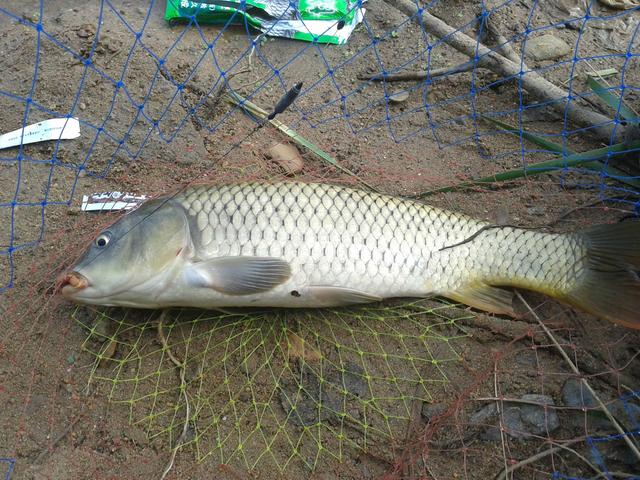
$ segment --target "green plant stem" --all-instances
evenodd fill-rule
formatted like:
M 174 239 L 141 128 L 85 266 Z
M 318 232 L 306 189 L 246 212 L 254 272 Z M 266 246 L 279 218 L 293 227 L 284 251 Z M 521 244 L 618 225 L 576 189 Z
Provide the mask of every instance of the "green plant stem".
M 615 114 L 620 116 L 634 125 L 639 125 L 640 120 L 636 114 L 628 107 L 623 103 L 622 98 L 611 93 L 609 88 L 606 87 L 599 82 L 594 77 L 588 76 L 587 81 L 589 86 L 599 98 L 609 106 L 615 113 Z
M 443 193 L 485 184 L 508 181 L 570 167 L 582 166 L 599 171 L 606 171 L 612 168 L 607 165 L 598 165 L 596 162 L 605 158 L 640 148 L 640 140 L 628 143 L 620 143 L 615 145 L 580 153 L 574 153 L 560 159 L 547 161 L 530 165 L 524 168 L 508 171 L 458 184 L 429 191 L 419 194 L 414 198 L 420 198 L 437 193 Z M 626 179 L 625 182 L 629 183 Z

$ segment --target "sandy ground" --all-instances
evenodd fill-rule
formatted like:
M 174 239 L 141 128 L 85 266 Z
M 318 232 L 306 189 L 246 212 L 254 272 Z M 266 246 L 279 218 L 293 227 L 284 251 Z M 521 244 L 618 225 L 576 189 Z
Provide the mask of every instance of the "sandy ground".
M 184 407 L 177 371 L 159 342 L 154 312 L 106 311 L 112 321 L 100 322 L 101 313 L 68 305 L 54 293 L 54 277 L 74 260 L 94 234 L 118 215 L 79 213 L 81 194 L 117 189 L 154 195 L 173 190 L 186 182 L 279 177 L 282 173 L 264 152 L 275 143 L 288 140 L 274 128 L 262 128 L 224 156 L 231 146 L 246 136 L 256 124 L 217 96 L 206 97 L 224 69 L 232 86 L 268 110 L 284 92 L 280 80 L 270 74 L 277 67 L 286 86 L 302 80 L 307 90 L 281 120 L 328 152 L 357 176 L 340 173 L 307 151 L 301 178 L 353 184 L 363 181 L 386 193 L 410 195 L 523 165 L 520 139 L 491 132 L 490 124 L 474 122 L 471 116 L 511 110 L 518 106 L 517 91 L 485 69 L 440 79 L 428 90 L 414 82 L 387 85 L 388 94 L 408 89 L 408 100 L 386 105 L 383 85 L 362 83 L 357 77 L 407 63 L 412 71 L 424 66 L 426 45 L 422 30 L 381 0 L 370 0 L 365 22 L 344 47 L 321 46 L 270 38 L 249 58 L 244 29 L 169 27 L 162 18 L 164 3 L 153 6 L 140 40 L 147 49 L 161 56 L 171 48 L 160 74 L 153 56 L 133 42 L 148 13 L 144 2 L 77 2 L 62 0 L 46 3 L 38 55 L 36 30 L 0 12 L 0 131 L 10 131 L 21 126 L 26 104 L 17 97 L 31 96 L 42 109 L 30 109 L 28 124 L 49 118 L 51 112 L 72 113 L 83 122 L 81 138 L 59 144 L 35 144 L 24 149 L 25 160 L 18 164 L 15 151 L 5 151 L 0 166 L 0 205 L 16 201 L 27 205 L 0 208 L 0 245 L 19 244 L 42 240 L 40 246 L 13 254 L 14 286 L 0 296 L 0 456 L 16 460 L 11 479 L 160 478 L 183 427 Z M 171 349 L 193 361 L 188 393 L 197 413 L 188 427 L 189 444 L 180 450 L 168 478 L 380 478 L 490 478 L 503 469 L 562 442 L 611 431 L 611 425 L 595 426 L 590 413 L 559 410 L 559 427 L 524 439 L 485 432 L 497 420 L 487 419 L 476 425 L 471 419 L 492 397 L 517 398 L 524 394 L 545 394 L 562 406 L 562 387 L 574 374 L 531 315 L 515 322 L 433 302 L 411 307 L 392 303 L 358 312 L 273 313 L 254 319 L 175 312 L 169 328 Z M 624 217 L 638 197 L 624 185 L 611 182 L 605 188 L 597 174 L 561 172 L 485 189 L 428 196 L 428 203 L 488 220 L 567 231 Z M 638 335 L 574 311 L 541 296 L 526 296 L 605 402 L 639 389 Z M 627 14 L 599 24 L 583 33 L 578 55 L 594 57 L 577 65 L 530 62 L 555 83 L 585 92 L 585 71 L 623 67 L 624 58 L 602 57 L 625 49 L 639 17 Z M 509 38 L 529 20 L 531 27 L 548 25 L 564 15 L 555 5 L 572 2 L 546 2 L 531 15 L 527 2 L 513 2 L 495 13 L 496 26 Z M 577 456 L 563 449 L 521 469 L 513 478 L 549 478 L 554 470 L 570 477 L 596 475 L 591 467 Z M 450 24 L 473 32 L 474 2 L 437 3 L 431 10 Z M 631 473 L 637 468 L 621 440 L 596 446 L 609 470 Z M 543 108 L 526 113 L 526 128 L 556 134 L 562 130 L 561 117 Z M 293 362 L 286 346 L 296 336 L 306 339 L 325 357 L 321 363 Z M 38 2 L 7 0 L 1 7 L 30 23 L 40 18 Z M 466 59 L 442 43 L 431 51 L 431 68 L 454 65 Z M 98 70 L 126 86 L 126 94 L 55 43 L 91 58 Z M 576 151 L 602 146 L 588 135 L 575 134 L 567 140 Z M 573 28 L 551 29 L 552 34 L 574 46 L 578 33 Z M 626 195 L 623 200 L 579 209 L 557 222 L 569 210 L 603 198 Z M 0 255 L 0 286 L 11 279 L 8 255 Z M 625 84 L 639 86 L 636 58 L 627 71 Z M 593 451 L 582 441 L 567 444 L 593 462 Z M 528 150 L 525 161 L 536 162 L 550 157 Z M 107 355 L 105 337 L 117 339 L 117 349 Z M 638 94 L 632 88 L 627 101 L 637 104 Z M 431 108 L 427 118 L 423 107 L 425 93 Z M 185 83 L 183 95 L 176 95 L 176 83 Z M 101 14 L 99 43 L 93 44 Z M 9 465 L 0 462 L 1 479 Z M 634 429 L 632 416 L 622 424 Z M 471 84 L 479 93 L 469 97 Z M 36 66 L 39 80 L 32 86 Z M 136 106 L 143 103 L 144 119 Z

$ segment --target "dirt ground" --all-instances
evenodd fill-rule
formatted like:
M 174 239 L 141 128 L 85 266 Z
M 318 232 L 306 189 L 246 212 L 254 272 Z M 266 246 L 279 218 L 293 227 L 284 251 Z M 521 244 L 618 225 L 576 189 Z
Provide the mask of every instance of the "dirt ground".
M 79 2 L 60 0 L 44 3 L 43 34 L 0 11 L 0 132 L 12 131 L 22 125 L 27 95 L 42 109 L 31 108 L 27 124 L 70 112 L 82 121 L 82 136 L 75 140 L 26 146 L 19 164 L 14 150 L 3 150 L 0 169 L 0 245 L 40 242 L 39 246 L 0 256 L 0 287 L 13 280 L 13 287 L 0 294 L 0 479 L 9 472 L 9 459 L 15 460 L 10 479 L 160 478 L 182 430 L 184 407 L 178 374 L 158 336 L 155 313 L 110 309 L 106 328 L 99 311 L 69 305 L 54 292 L 55 277 L 75 260 L 95 233 L 118 216 L 79 212 L 82 194 L 113 190 L 158 195 L 190 182 L 282 177 L 280 170 L 264 152 L 287 137 L 268 125 L 244 139 L 256 123 L 212 91 L 223 69 L 232 87 L 267 110 L 284 94 L 276 69 L 287 86 L 304 81 L 303 95 L 280 119 L 327 152 L 356 176 L 337 171 L 306 150 L 301 179 L 356 184 L 361 180 L 383 192 L 408 196 L 521 166 L 523 159 L 531 164 L 551 157 L 473 117 L 498 112 L 514 112 L 520 100 L 516 86 L 483 69 L 440 78 L 428 88 L 413 81 L 395 84 L 365 83 L 357 78 L 407 63 L 407 70 L 420 70 L 427 60 L 424 31 L 382 0 L 369 0 L 366 20 L 345 46 L 320 46 L 280 39 L 268 39 L 250 56 L 245 29 L 204 26 L 201 31 L 165 24 L 163 1 L 148 9 L 144 2 Z M 589 444 L 586 437 L 617 433 L 607 421 L 594 422 L 594 414 L 562 403 L 567 380 L 585 377 L 607 404 L 626 394 L 632 406 L 615 416 L 627 431 L 640 428 L 638 334 L 585 315 L 538 295 L 525 295 L 580 371 L 576 375 L 530 313 L 513 321 L 433 301 L 410 305 L 392 302 L 358 311 L 272 313 L 251 319 L 182 311 L 169 324 L 170 346 L 197 366 L 189 395 L 198 416 L 189 426 L 190 443 L 179 450 L 168 478 L 429 478 L 492 478 L 507 467 L 519 466 L 510 478 L 592 478 L 604 469 L 629 474 L 640 472 L 640 465 L 620 437 Z M 429 195 L 428 203 L 490 221 L 567 231 L 632 215 L 638 191 L 588 171 L 562 171 L 496 186 Z M 587 71 L 626 68 L 627 102 L 638 107 L 640 61 L 623 56 L 638 26 L 639 16 L 596 5 L 594 13 L 613 16 L 582 32 L 577 54 L 590 60 L 576 64 L 531 61 L 551 82 L 585 93 Z M 519 438 L 508 435 L 495 418 L 473 417 L 496 398 L 518 399 L 525 394 L 549 395 L 557 406 L 558 427 Z M 530 2 L 512 1 L 491 16 L 507 39 L 525 28 L 543 27 L 571 15 L 561 9 L 573 2 L 548 0 L 531 11 Z M 476 3 L 456 0 L 429 6 L 434 15 L 474 36 Z M 525 128 L 558 135 L 563 129 L 562 116 L 541 105 L 522 116 Z M 285 345 L 302 337 L 323 355 L 319 375 L 312 361 L 290 362 Z M 39 22 L 39 1 L 6 0 L 0 7 L 27 22 Z M 440 42 L 430 53 L 431 69 L 454 65 L 467 58 Z M 585 133 L 574 133 L 567 136 L 568 147 L 581 151 L 603 145 Z M 575 46 L 579 31 L 563 26 L 546 31 Z M 408 99 L 387 105 L 386 94 L 408 90 Z M 101 76 L 60 45 L 92 59 Z M 517 463 L 554 447 L 554 452 L 520 467 Z M 149 51 L 161 56 L 170 49 L 161 72 Z M 117 349 L 107 356 L 105 338 L 117 338 Z M 629 51 L 639 53 L 637 33 Z M 143 24 L 142 45 L 133 45 Z M 526 105 L 536 101 L 523 91 Z M 118 91 L 111 78 L 127 87 Z M 607 196 L 617 201 L 597 203 Z

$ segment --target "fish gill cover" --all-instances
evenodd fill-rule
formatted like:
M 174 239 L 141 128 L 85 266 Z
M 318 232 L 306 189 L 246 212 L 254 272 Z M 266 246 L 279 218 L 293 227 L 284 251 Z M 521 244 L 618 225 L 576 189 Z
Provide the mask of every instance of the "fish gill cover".
M 79 213 L 82 195 L 109 190 L 159 196 L 191 182 L 281 178 L 286 167 L 268 152 L 275 142 L 298 145 L 304 163 L 293 172 L 301 179 L 342 183 L 408 196 L 494 222 L 544 226 L 560 232 L 637 215 L 640 202 L 637 119 L 640 82 L 640 7 L 634 0 L 453 2 L 367 1 L 364 19 L 342 46 L 326 45 L 312 33 L 303 41 L 279 39 L 253 29 L 242 7 L 216 26 L 201 23 L 196 15 L 170 27 L 164 20 L 167 4 L 100 1 L 86 3 L 13 1 L 0 5 L 1 134 L 54 118 L 79 119 L 81 137 L 0 149 L 0 348 L 1 400 L 0 457 L 12 458 L 12 475 L 21 479 L 27 466 L 56 477 L 105 476 L 116 469 L 125 477 L 161 476 L 172 453 L 178 453 L 168 475 L 245 477 L 281 475 L 410 478 L 584 478 L 631 475 L 638 471 L 638 336 L 536 296 L 524 297 L 534 308 L 519 320 L 505 320 L 434 300 L 391 302 L 354 309 L 220 314 L 175 310 L 160 319 L 158 312 L 68 306 L 55 294 L 54 279 L 116 214 Z M 304 82 L 298 98 L 274 123 L 255 130 L 275 104 L 298 82 Z

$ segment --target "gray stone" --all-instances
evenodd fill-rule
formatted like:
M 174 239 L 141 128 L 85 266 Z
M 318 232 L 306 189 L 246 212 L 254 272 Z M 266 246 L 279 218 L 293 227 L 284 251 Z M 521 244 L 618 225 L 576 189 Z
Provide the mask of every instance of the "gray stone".
M 527 431 L 527 426 L 523 420 L 522 415 L 521 407 L 513 404 L 504 403 L 504 410 L 502 414 L 502 423 L 506 434 L 514 438 L 523 438 L 529 436 L 530 432 Z M 499 431 L 496 427 L 496 432 L 491 436 L 491 432 L 487 432 L 487 436 L 495 440 L 499 439 Z
M 525 47 L 525 52 L 527 57 L 537 61 L 552 60 L 557 59 L 567 54 L 571 51 L 571 47 L 561 39 L 551 33 L 541 35 L 528 38 Z
M 491 403 L 480 410 L 474 413 L 470 418 L 469 422 L 473 425 L 478 426 L 485 425 L 491 421 L 493 417 L 495 417 L 497 413 L 497 409 L 495 403 Z
M 554 405 L 553 400 L 548 395 L 526 394 L 521 397 L 521 400 L 538 403 L 539 405 L 515 402 L 502 402 L 501 422 L 506 434 L 514 438 L 525 438 L 535 435 L 545 435 L 554 431 L 559 427 L 559 419 L 554 408 L 546 408 L 541 405 Z M 482 438 L 491 441 L 496 441 L 500 439 L 500 423 L 497 417 L 499 413 L 495 404 L 490 404 L 472 415 L 470 419 L 470 424 L 480 426 L 490 424 L 482 434 Z
M 559 422 L 556 410 L 553 408 L 546 408 L 542 406 L 527 404 L 520 404 L 520 417 L 525 426 L 524 431 L 534 435 L 544 434 L 549 433 L 555 430 L 559 427 Z M 521 397 L 522 400 L 534 402 L 545 405 L 554 406 L 553 399 L 547 395 L 527 394 Z
M 640 424 L 640 405 L 629 400 L 625 401 L 619 399 L 614 401 L 612 405 L 609 405 L 609 408 L 614 417 L 628 425 L 633 426 Z
M 587 409 L 586 412 L 578 411 L 568 411 L 566 415 L 567 423 L 579 430 L 584 429 L 586 419 L 586 428 L 592 432 L 613 432 L 614 428 L 607 416 L 601 411 L 595 398 L 582 384 L 578 379 L 573 378 L 566 381 L 562 389 L 562 396 L 564 405 L 580 409 Z M 640 405 L 631 398 L 626 400 L 618 399 L 612 401 L 603 397 L 603 401 L 611 413 L 623 427 L 633 428 L 640 423 Z
M 534 216 L 540 216 L 545 215 L 546 212 L 544 208 L 538 207 L 529 207 L 531 208 L 527 208 L 527 214 Z
M 332 393 L 336 394 L 344 389 L 348 392 L 348 395 L 352 395 L 359 398 L 365 398 L 368 391 L 367 383 L 365 380 L 365 371 L 358 365 L 347 361 L 342 364 L 342 370 L 330 369 L 327 374 L 327 382 L 333 386 Z
M 504 408 L 501 417 L 502 426 L 504 429 L 505 434 L 515 438 L 520 438 L 526 436 L 521 433 L 525 432 L 526 427 L 521 418 L 520 408 L 512 406 L 513 404 L 504 403 Z M 497 441 L 501 440 L 500 423 L 496 416 L 495 424 L 487 427 L 481 436 L 484 440 L 493 441 Z M 493 411 L 497 414 L 497 410 L 494 405 Z M 486 411 L 482 414 L 486 415 L 489 411 Z
M 571 18 L 576 18 L 584 15 L 584 2 L 581 0 L 549 0 L 548 4 L 553 6 L 559 11 L 560 15 L 553 15 L 556 17 L 561 17 L 566 18 L 568 13 Z
M 564 405 L 579 408 L 591 408 L 597 406 L 597 401 L 586 387 L 582 383 L 578 378 L 569 378 L 563 385 L 561 394 Z
M 593 395 L 582 384 L 579 379 L 571 378 L 566 381 L 562 389 L 562 397 L 564 405 L 571 407 L 583 409 L 588 409 L 585 413 L 580 411 L 567 412 L 568 420 L 577 428 L 584 429 L 586 413 L 587 429 L 597 431 L 613 431 L 613 427 L 608 419 L 605 415 L 598 407 L 598 403 Z M 624 425 L 638 425 L 640 422 L 640 405 L 636 402 L 630 400 L 624 401 L 620 399 L 613 401 L 602 399 L 613 416 Z
M 307 426 L 316 424 L 334 417 L 337 412 L 341 411 L 340 405 L 335 400 L 333 396 L 328 394 L 327 389 L 322 387 L 319 378 L 311 368 L 303 367 L 300 377 L 290 382 L 285 382 L 281 388 L 279 397 L 283 409 L 292 423 L 301 426 Z
M 442 415 L 447 409 L 447 405 L 444 403 L 436 403 L 432 404 L 424 403 L 421 410 L 422 416 L 425 420 L 429 421 Z
M 604 458 L 607 462 L 615 462 L 623 464 L 629 467 L 633 467 L 639 463 L 639 461 L 637 457 L 626 444 L 619 440 L 614 442 L 599 442 L 594 445 L 598 453 L 592 449 L 590 451 L 590 455 L 595 464 L 598 460 L 598 455 Z
M 329 367 L 323 374 L 322 380 L 316 372 L 305 364 L 301 369 L 301 375 L 294 380 L 286 383 L 280 389 L 280 402 L 285 412 L 293 423 L 302 426 L 314 425 L 320 422 L 334 418 L 344 411 L 344 400 L 348 401 L 354 397 L 365 398 L 368 391 L 367 383 L 364 378 L 364 371 L 360 366 L 346 361 L 340 370 Z M 349 416 L 356 418 L 361 414 L 356 410 L 349 410 Z

